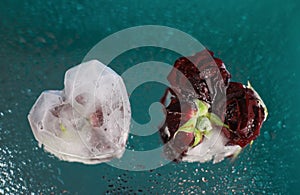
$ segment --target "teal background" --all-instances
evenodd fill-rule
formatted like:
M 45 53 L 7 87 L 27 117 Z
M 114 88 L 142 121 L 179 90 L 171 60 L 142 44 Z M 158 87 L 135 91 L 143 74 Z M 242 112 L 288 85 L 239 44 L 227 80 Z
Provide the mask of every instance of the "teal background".
M 251 0 L 239 1 L 235 0 L 197 1 L 106 1 L 26 0 L 22 1 L 12 0 L 1 0 L 0 5 L 0 138 L 0 194 L 28 194 L 32 192 L 39 194 L 105 194 L 157 194 L 182 193 L 209 194 L 213 193 L 230 194 L 300 194 L 300 157 L 299 153 L 300 141 L 299 109 L 300 89 L 299 75 L 300 33 L 300 3 L 296 0 L 270 0 L 258 1 Z M 63 75 L 66 70 L 81 61 L 85 55 L 96 43 L 110 34 L 129 27 L 147 24 L 164 25 L 178 29 L 190 34 L 216 53 L 225 63 L 232 74 L 233 80 L 245 83 L 250 80 L 269 108 L 269 117 L 261 130 L 261 136 L 256 140 L 251 148 L 246 148 L 236 161 L 226 160 L 219 164 L 173 163 L 151 171 L 133 172 L 117 169 L 105 164 L 90 166 L 74 163 L 62 162 L 38 147 L 27 121 L 27 114 L 38 96 L 44 89 L 63 89 Z M 122 55 L 109 65 L 119 73 L 138 62 L 154 59 L 172 63 L 175 57 L 171 52 L 167 54 L 155 48 L 134 50 Z M 163 86 L 149 83 L 137 89 L 131 99 L 133 110 L 133 117 L 139 122 L 147 122 L 150 116 L 144 111 L 152 101 L 159 99 Z M 145 149 L 152 148 L 160 144 L 157 134 L 145 139 L 129 137 L 128 148 Z

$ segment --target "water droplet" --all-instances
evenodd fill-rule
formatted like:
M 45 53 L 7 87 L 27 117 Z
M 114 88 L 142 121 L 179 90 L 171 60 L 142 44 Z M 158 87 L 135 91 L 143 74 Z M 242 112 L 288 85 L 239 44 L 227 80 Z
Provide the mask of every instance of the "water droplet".
M 277 127 L 281 129 L 284 128 L 286 128 L 286 126 L 282 121 L 278 121 L 277 123 Z
M 272 139 L 271 138 L 271 137 L 268 131 L 265 131 L 264 134 L 264 138 L 268 140 Z
M 277 123 L 277 127 L 280 128 L 282 127 L 282 121 L 278 121 Z

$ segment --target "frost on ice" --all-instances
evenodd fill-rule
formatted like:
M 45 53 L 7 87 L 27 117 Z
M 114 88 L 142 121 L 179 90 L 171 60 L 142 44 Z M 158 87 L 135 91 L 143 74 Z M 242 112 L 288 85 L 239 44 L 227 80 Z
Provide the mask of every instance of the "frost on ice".
M 96 60 L 83 63 L 68 70 L 65 75 L 64 84 L 65 88 L 61 91 L 55 90 L 44 91 L 39 97 L 32 108 L 28 116 L 29 121 L 34 135 L 40 146 L 44 146 L 45 150 L 53 154 L 62 160 L 80 162 L 88 164 L 95 164 L 111 160 L 113 158 L 120 158 L 124 152 L 129 130 L 131 115 L 129 100 L 124 83 L 121 77 L 111 69 L 103 64 Z

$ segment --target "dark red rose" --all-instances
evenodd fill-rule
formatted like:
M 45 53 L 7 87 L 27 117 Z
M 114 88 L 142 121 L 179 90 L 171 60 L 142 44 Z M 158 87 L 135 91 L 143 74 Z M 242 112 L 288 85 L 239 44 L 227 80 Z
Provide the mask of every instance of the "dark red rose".
M 175 139 L 172 139 L 180 126 L 190 119 L 193 114 L 197 110 L 193 102 L 194 99 L 198 99 L 206 102 L 212 104 L 217 95 L 221 93 L 225 95 L 227 85 L 231 76 L 220 59 L 213 57 L 213 52 L 208 50 L 204 50 L 192 56 L 179 58 L 174 64 L 174 67 L 168 76 L 168 79 L 172 88 L 168 88 L 167 92 L 170 92 L 173 96 L 170 103 L 165 109 L 166 121 L 160 129 L 160 133 L 163 141 L 168 144 L 169 151 L 176 150 L 169 153 L 175 154 L 174 153 L 183 155 L 185 151 L 192 143 L 194 139 L 194 135 L 191 133 L 185 133 L 181 132 L 177 134 Z M 164 105 L 167 96 L 166 92 L 161 101 Z
M 171 141 L 173 141 L 172 146 L 173 144 L 173 149 L 175 149 L 178 154 L 179 152 L 179 154 L 187 150 L 189 146 L 191 146 L 193 144 L 194 138 L 195 138 L 193 133 L 183 132 L 178 132 L 175 137 L 176 138 Z
M 173 96 L 170 103 L 166 108 L 166 119 L 165 123 L 161 129 L 163 139 L 165 143 L 171 138 L 178 129 L 180 125 L 187 121 L 191 113 L 196 110 L 192 101 L 197 98 L 210 104 L 212 104 L 212 95 L 216 97 L 218 91 L 224 95 L 225 95 L 227 85 L 231 76 L 224 64 L 220 59 L 213 57 L 213 52 L 205 50 L 197 53 L 193 56 L 186 57 L 182 57 L 175 61 L 174 67 L 168 76 L 168 79 L 172 87 L 167 89 L 167 91 L 161 100 L 164 105 L 169 91 Z M 163 129 L 167 127 L 169 129 L 171 136 L 167 139 Z
M 255 91 L 250 87 L 246 87 L 240 83 L 230 82 L 227 91 L 227 99 L 226 106 L 225 119 L 224 123 L 228 125 L 230 129 L 223 127 L 222 130 L 226 137 L 230 139 L 229 144 L 237 144 L 243 147 L 247 145 L 259 135 L 262 124 L 266 117 L 266 112 L 265 107 L 262 101 Z
M 165 152 L 170 159 L 180 160 L 186 153 L 189 147 L 195 147 L 194 143 L 201 144 L 201 141 L 196 143 L 195 131 L 178 131 L 194 114 L 198 110 L 193 100 L 197 99 L 208 104 L 208 110 L 209 116 L 215 116 L 218 118 L 208 118 L 215 128 L 221 126 L 224 134 L 229 140 L 228 145 L 239 145 L 243 148 L 259 135 L 261 126 L 266 117 L 267 113 L 264 104 L 256 92 L 250 87 L 246 87 L 239 83 L 229 82 L 231 76 L 224 64 L 220 59 L 213 57 L 213 53 L 207 50 L 205 50 L 189 57 L 182 57 L 175 61 L 174 67 L 168 76 L 168 79 L 171 85 L 167 90 L 161 101 L 165 105 L 166 99 L 169 92 L 172 96 L 169 105 L 166 105 L 165 111 L 166 119 L 160 130 L 160 132 L 163 142 L 166 143 Z
M 166 108 L 165 112 L 166 118 L 165 122 L 163 126 L 160 130 L 162 138 L 165 143 L 169 141 L 174 135 L 180 126 L 186 122 L 192 117 L 194 112 L 197 111 L 197 110 L 193 102 L 187 101 L 185 101 L 179 102 L 178 98 L 173 97 L 170 103 Z
M 219 59 L 214 57 L 212 52 L 208 50 L 204 50 L 192 56 L 179 58 L 175 63 L 174 67 L 168 76 L 168 79 L 174 91 L 183 96 L 178 98 L 197 98 L 204 101 L 208 103 L 212 103 L 216 99 L 216 95 L 220 92 L 225 94 L 228 83 L 231 77 L 230 73 L 226 69 L 224 63 Z

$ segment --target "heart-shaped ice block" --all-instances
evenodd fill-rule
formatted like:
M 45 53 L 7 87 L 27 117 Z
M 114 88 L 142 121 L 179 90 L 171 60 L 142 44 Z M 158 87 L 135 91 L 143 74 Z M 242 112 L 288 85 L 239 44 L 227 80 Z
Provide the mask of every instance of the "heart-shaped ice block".
M 29 121 L 34 135 L 40 146 L 44 146 L 45 150 L 53 154 L 62 160 L 80 162 L 88 164 L 95 164 L 111 160 L 113 158 L 120 158 L 124 152 L 129 130 L 131 115 L 130 105 L 126 89 L 123 81 L 121 77 L 111 69 L 97 60 L 93 60 L 81 64 L 70 69 L 66 72 L 64 82 L 65 88 L 61 91 L 55 90 L 43 91 L 33 106 L 28 116 Z

